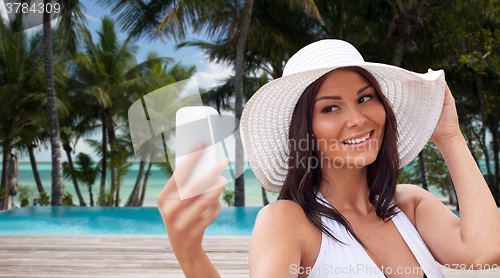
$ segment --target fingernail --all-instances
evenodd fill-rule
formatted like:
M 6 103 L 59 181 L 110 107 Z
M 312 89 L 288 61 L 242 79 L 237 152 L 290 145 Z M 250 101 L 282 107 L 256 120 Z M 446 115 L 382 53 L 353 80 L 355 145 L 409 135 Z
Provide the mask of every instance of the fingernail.
M 428 72 L 432 72 L 433 70 L 430 68 L 429 67 Z

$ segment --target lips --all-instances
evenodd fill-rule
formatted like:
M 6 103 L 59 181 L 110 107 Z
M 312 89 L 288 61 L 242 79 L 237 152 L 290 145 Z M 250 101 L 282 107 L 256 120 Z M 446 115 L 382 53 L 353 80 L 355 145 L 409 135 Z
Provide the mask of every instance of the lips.
M 373 132 L 373 130 L 369 131 L 357 134 L 345 140 L 341 141 L 344 144 L 352 145 L 354 144 L 358 144 L 364 142 L 370 138 Z

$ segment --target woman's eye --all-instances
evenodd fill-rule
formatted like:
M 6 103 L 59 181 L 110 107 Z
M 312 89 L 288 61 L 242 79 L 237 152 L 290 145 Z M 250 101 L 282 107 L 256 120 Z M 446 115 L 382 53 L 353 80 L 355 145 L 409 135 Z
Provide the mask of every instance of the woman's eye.
M 339 108 L 336 106 L 329 106 L 325 107 L 322 111 L 322 113 L 326 113 L 335 111 Z
M 363 103 L 371 99 L 372 97 L 373 99 L 373 95 L 364 95 L 366 96 L 362 96 L 359 100 L 359 103 Z

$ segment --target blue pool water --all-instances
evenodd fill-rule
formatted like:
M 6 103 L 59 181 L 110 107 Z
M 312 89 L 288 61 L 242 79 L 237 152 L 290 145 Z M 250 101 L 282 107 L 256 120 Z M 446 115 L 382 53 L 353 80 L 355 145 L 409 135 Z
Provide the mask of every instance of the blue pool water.
M 30 206 L 0 212 L 0 235 L 119 235 L 167 235 L 160 213 L 156 207 L 143 207 L 139 208 L 129 207 L 118 208 L 104 207 L 34 207 Z M 223 207 L 213 223 L 207 227 L 205 235 L 250 236 L 258 213 L 262 207 Z
M 160 213 L 156 207 L 144 207 L 140 208 L 130 207 L 113 208 L 109 207 L 36 207 L 30 206 L 0 212 L 0 235 L 167 235 Z M 251 236 L 257 214 L 262 207 L 223 207 L 213 223 L 206 228 L 205 235 Z M 458 211 L 452 211 L 458 216 Z

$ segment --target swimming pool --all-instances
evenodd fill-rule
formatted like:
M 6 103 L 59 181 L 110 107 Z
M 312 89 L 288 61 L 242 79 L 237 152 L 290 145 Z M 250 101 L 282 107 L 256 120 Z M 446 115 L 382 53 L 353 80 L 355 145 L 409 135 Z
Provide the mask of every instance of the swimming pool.
M 37 207 L 29 206 L 0 212 L 0 235 L 167 235 L 160 213 L 156 207 L 122 207 L 118 208 L 108 207 Z M 204 235 L 250 236 L 258 213 L 262 207 L 223 207 L 213 223 L 207 227 Z M 458 212 L 452 211 L 458 216 Z
M 37 207 L 29 206 L 0 212 L 0 235 L 167 235 L 160 213 L 156 207 L 122 207 L 118 208 L 106 207 Z M 207 227 L 205 235 L 250 236 L 258 213 L 262 207 L 223 207 L 218 216 L 211 225 Z

